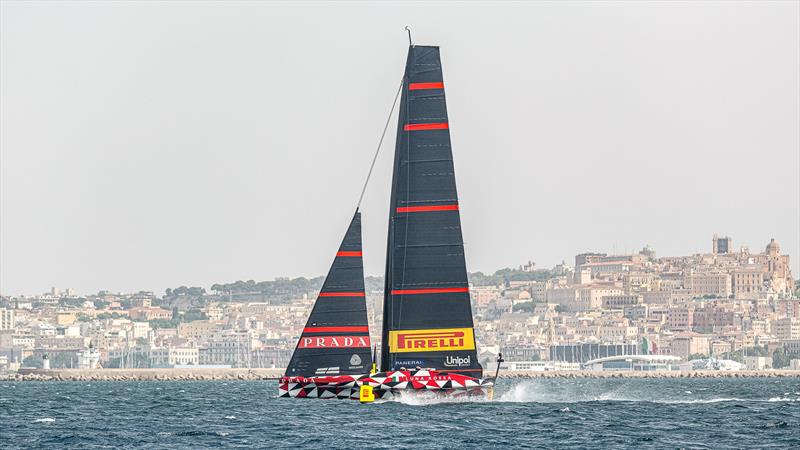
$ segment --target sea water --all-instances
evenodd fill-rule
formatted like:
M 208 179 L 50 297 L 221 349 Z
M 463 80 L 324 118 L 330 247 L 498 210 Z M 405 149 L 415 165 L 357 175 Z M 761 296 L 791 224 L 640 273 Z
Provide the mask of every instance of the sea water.
M 562 379 L 500 380 L 494 401 L 444 401 L 432 398 L 411 398 L 365 405 L 346 400 L 278 399 L 276 382 L 0 382 L 0 448 L 312 448 L 367 448 L 450 449 L 536 447 L 563 448 L 800 448 L 800 378 L 720 378 L 716 379 Z

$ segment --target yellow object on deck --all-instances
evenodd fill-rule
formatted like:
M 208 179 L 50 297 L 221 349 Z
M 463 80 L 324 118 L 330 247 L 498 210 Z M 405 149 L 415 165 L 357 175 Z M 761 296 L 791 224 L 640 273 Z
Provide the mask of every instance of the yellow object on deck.
M 359 399 L 361 403 L 367 403 L 374 402 L 375 398 L 372 386 L 366 385 L 367 384 L 360 386 L 360 394 Z

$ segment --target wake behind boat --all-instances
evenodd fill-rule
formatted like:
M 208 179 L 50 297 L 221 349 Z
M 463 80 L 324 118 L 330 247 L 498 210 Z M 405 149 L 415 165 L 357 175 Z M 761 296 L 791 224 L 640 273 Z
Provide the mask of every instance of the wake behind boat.
M 491 397 L 495 378 L 483 378 L 483 368 L 478 361 L 464 251 L 439 47 L 410 45 L 401 91 L 390 208 L 379 373 L 374 359 L 369 370 L 366 363 L 371 359 L 364 287 L 360 224 L 360 212 L 356 212 L 304 329 L 285 375 L 280 381 L 279 395 L 283 397 L 359 399 L 359 393 L 378 399 L 417 392 L 432 392 L 438 395 L 478 395 Z

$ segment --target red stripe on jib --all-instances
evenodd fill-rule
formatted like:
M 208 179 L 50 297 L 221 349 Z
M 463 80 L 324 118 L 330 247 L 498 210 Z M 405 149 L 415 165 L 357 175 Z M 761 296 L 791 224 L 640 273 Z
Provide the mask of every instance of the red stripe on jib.
M 444 205 L 422 206 L 398 207 L 396 210 L 397 213 L 430 212 L 431 211 L 455 211 L 459 210 L 459 204 L 452 204 L 450 205 Z
M 370 348 L 369 336 L 316 336 L 314 337 L 302 337 L 297 347 L 302 349 L 309 348 Z
M 404 128 L 405 131 L 428 130 L 433 130 L 448 129 L 448 123 L 423 123 L 419 124 L 406 124 Z
M 418 289 L 412 289 L 392 290 L 391 293 L 393 295 L 404 295 L 427 294 L 452 293 L 458 293 L 469 292 L 469 288 L 440 288 Z
M 337 332 L 344 333 L 368 333 L 369 331 L 368 326 L 341 326 L 339 327 L 305 327 L 302 333 L 333 333 Z
M 409 90 L 414 90 L 435 89 L 443 89 L 444 87 L 443 82 L 426 82 L 422 83 L 409 83 Z
M 362 251 L 340 251 L 336 253 L 337 258 L 338 257 L 361 257 L 362 255 Z
M 365 292 L 321 292 L 318 297 L 365 297 Z

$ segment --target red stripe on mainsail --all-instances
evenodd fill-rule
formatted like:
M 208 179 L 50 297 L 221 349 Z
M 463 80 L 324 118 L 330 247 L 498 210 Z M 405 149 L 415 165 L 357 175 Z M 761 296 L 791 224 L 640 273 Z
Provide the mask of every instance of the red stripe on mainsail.
M 405 131 L 426 130 L 431 130 L 448 129 L 448 123 L 423 123 L 419 124 L 407 124 L 403 127 Z
M 365 297 L 365 292 L 321 292 L 318 297 Z
M 362 255 L 362 251 L 340 251 L 336 253 L 337 258 L 338 257 L 340 256 L 345 257 L 361 257 Z
M 437 89 L 443 89 L 444 87 L 443 82 L 426 82 L 422 83 L 409 83 L 409 90 Z
M 455 211 L 459 210 L 459 204 L 452 204 L 450 205 L 444 205 L 422 206 L 398 207 L 396 210 L 397 213 L 424 212 L 435 211 Z
M 469 292 L 469 288 L 440 288 L 418 289 L 412 289 L 392 290 L 391 293 L 393 295 L 403 295 L 426 294 L 451 293 L 458 293 Z
M 368 326 L 341 326 L 339 327 L 305 327 L 302 333 L 327 333 L 331 332 L 354 333 L 368 333 L 369 331 Z

